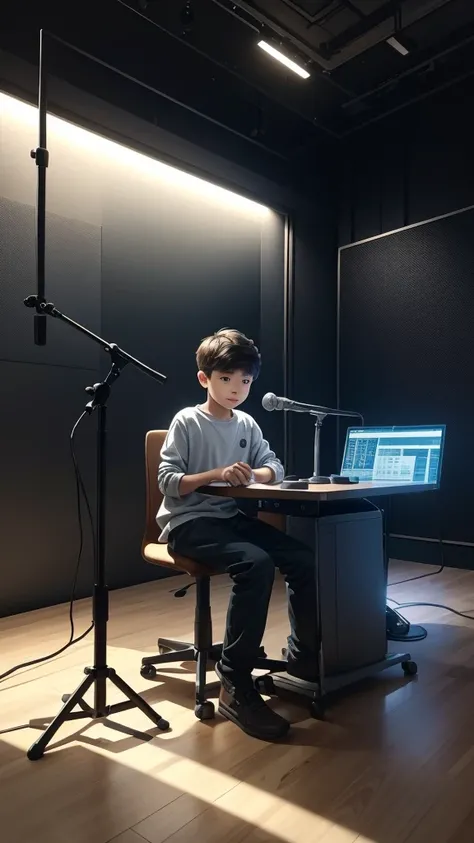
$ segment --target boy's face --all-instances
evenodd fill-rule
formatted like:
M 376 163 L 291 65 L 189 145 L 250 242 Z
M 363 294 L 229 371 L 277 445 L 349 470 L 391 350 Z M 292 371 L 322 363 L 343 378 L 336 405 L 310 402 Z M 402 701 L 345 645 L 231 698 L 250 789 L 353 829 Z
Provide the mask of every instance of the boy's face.
M 209 396 L 218 404 L 225 409 L 230 411 L 243 403 L 246 399 L 249 393 L 253 378 L 241 370 L 237 370 L 232 372 L 225 372 L 213 371 L 209 379 L 203 371 L 198 372 L 198 378 L 201 385 L 208 390 Z

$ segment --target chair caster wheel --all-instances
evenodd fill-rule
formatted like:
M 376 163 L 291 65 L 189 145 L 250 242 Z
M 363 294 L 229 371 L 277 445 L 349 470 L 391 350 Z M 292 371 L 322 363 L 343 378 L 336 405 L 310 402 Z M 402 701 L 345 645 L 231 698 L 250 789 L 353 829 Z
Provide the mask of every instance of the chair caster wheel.
M 34 744 L 30 748 L 27 752 L 27 758 L 32 761 L 38 760 L 43 757 L 43 750 Z
M 170 727 L 170 723 L 166 720 L 162 718 L 157 725 L 160 730 L 163 731 L 167 731 Z
M 325 715 L 323 703 L 320 699 L 312 699 L 310 706 L 310 712 L 312 717 L 320 720 L 324 720 Z
M 63 694 L 61 698 L 61 699 L 63 703 L 67 703 L 70 698 L 71 695 L 69 694 Z
M 418 668 L 416 662 L 412 661 L 406 661 L 401 663 L 401 666 L 406 677 L 407 676 L 414 676 L 418 673 Z
M 155 666 L 150 664 L 146 664 L 141 666 L 140 673 L 143 678 L 151 679 L 156 677 L 156 670 Z
M 215 713 L 215 709 L 214 704 L 210 701 L 205 701 L 204 703 L 196 704 L 194 712 L 197 719 L 201 720 L 201 721 L 214 719 Z
M 264 694 L 268 696 L 275 696 L 275 687 L 273 679 L 270 673 L 262 676 L 257 677 L 254 681 L 254 687 L 260 694 Z

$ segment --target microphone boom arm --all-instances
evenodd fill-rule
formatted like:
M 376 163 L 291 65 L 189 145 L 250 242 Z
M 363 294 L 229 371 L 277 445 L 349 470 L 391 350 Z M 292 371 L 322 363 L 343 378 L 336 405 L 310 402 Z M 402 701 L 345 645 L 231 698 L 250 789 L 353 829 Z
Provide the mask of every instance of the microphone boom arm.
M 39 313 L 44 315 L 44 317 L 51 316 L 59 319 L 84 334 L 97 343 L 108 353 L 115 359 L 120 358 L 123 362 L 123 366 L 127 363 L 131 363 L 141 371 L 161 383 L 164 383 L 167 379 L 165 376 L 138 360 L 119 347 L 114 343 L 110 343 L 64 314 L 60 311 L 51 303 L 42 302 L 38 296 L 30 295 L 24 301 L 25 306 L 31 308 L 36 308 Z
M 342 417 L 357 417 L 362 418 L 361 414 L 355 411 L 337 410 L 339 409 L 330 408 L 322 406 L 316 406 L 308 405 L 308 409 L 304 411 L 309 413 L 311 415 L 316 415 Z

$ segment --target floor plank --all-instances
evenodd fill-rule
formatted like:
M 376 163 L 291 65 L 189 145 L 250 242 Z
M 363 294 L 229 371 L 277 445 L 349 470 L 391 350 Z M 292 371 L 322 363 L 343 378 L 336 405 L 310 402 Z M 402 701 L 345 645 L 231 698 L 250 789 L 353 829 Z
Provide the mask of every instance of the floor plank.
M 143 837 L 142 837 L 131 829 L 129 829 L 115 837 L 106 843 L 143 843 Z
M 474 740 L 472 736 L 472 712 L 474 708 L 474 623 L 441 609 L 422 607 L 406 610 L 407 617 L 426 626 L 429 638 L 410 647 L 419 665 L 419 677 L 408 682 L 396 668 L 335 697 L 325 722 L 311 720 L 303 703 L 287 698 L 270 702 L 293 721 L 292 733 L 281 743 L 272 746 L 253 740 L 219 718 L 210 723 L 198 723 L 193 715 L 192 670 L 174 665 L 152 683 L 139 676 L 140 655 L 154 652 L 157 634 L 185 639 L 192 635 L 193 599 L 175 600 L 170 593 L 172 585 L 169 579 L 111 593 L 109 663 L 173 724 L 169 733 L 158 733 L 139 711 L 117 714 L 115 721 L 148 734 L 148 742 L 107 728 L 103 723 L 69 724 L 57 734 L 53 748 L 37 763 L 29 762 L 24 755 L 39 729 L 14 727 L 56 715 L 62 693 L 76 688 L 91 657 L 91 641 L 87 639 L 53 660 L 16 673 L 0 684 L 0 733 L 0 745 L 0 838 L 3 843 L 22 843 L 33 838 L 38 843 L 231 843 L 301 843 L 471 843 L 473 837 Z M 67 608 L 54 607 L 0 620 L 0 670 L 59 647 L 67 635 Z M 388 589 L 397 601 L 417 600 L 444 603 L 465 611 L 474 608 L 474 572 L 448 570 L 439 575 Z M 268 653 L 277 656 L 287 633 L 284 587 L 277 580 L 265 642 Z M 216 578 L 213 596 L 215 636 L 222 633 L 229 589 L 226 578 Z M 427 567 L 398 562 L 391 565 L 390 578 L 396 580 L 427 572 Z M 76 614 L 78 630 L 86 628 L 90 614 L 90 601 L 79 601 Z M 111 688 L 109 703 L 121 697 Z

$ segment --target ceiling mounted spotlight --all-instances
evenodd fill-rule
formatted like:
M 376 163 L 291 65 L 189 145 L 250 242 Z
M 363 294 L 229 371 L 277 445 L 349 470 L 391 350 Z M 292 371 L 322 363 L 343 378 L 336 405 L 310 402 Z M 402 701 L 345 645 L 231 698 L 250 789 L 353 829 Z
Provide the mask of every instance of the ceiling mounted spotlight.
M 258 41 L 258 46 L 268 54 L 291 70 L 302 78 L 306 79 L 310 77 L 310 73 L 306 69 L 299 65 L 279 50 L 264 40 Z

